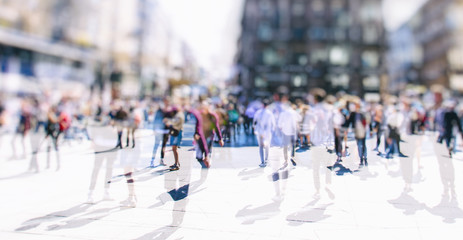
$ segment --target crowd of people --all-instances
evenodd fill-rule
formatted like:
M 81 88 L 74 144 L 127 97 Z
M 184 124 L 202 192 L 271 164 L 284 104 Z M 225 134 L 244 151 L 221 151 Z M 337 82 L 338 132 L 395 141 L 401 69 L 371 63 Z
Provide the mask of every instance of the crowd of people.
M 431 104 L 426 104 L 420 95 L 408 95 L 386 98 L 381 101 L 367 101 L 346 94 L 328 95 L 322 90 L 313 91 L 306 99 L 290 99 L 287 94 L 277 93 L 270 97 L 244 101 L 232 96 L 222 100 L 202 98 L 195 102 L 187 98 L 176 98 L 166 97 L 159 101 L 116 100 L 104 105 L 100 100 L 83 101 L 79 99 L 63 98 L 55 104 L 33 97 L 22 98 L 15 102 L 0 104 L 0 125 L 3 133 L 13 133 L 12 144 L 12 158 L 25 158 L 27 154 L 25 141 L 30 134 L 31 150 L 30 171 L 40 171 L 37 155 L 41 150 L 43 144 L 47 144 L 47 168 L 51 167 L 50 158 L 52 148 L 56 154 L 56 169 L 61 168 L 59 145 L 76 139 L 80 141 L 87 140 L 92 142 L 95 155 L 95 162 L 91 177 L 88 202 L 94 202 L 93 193 L 101 166 L 106 161 L 105 193 L 104 198 L 110 200 L 109 189 L 113 175 L 112 171 L 117 151 L 121 151 L 121 162 L 124 162 L 124 175 L 129 191 L 129 197 L 125 203 L 128 206 L 135 206 L 134 174 L 141 152 L 151 151 L 151 162 L 145 164 L 151 168 L 166 166 L 166 149 L 169 144 L 175 161 L 167 169 L 172 172 L 181 168 L 179 152 L 184 134 L 184 126 L 188 123 L 194 124 L 193 147 L 196 159 L 201 166 L 206 169 L 211 167 L 212 148 L 215 144 L 222 146 L 240 141 L 240 135 L 256 138 L 260 157 L 259 167 L 266 168 L 272 148 L 278 148 L 283 154 L 283 163 L 278 170 L 283 170 L 297 165 L 295 154 L 298 149 L 309 151 L 315 147 L 322 147 L 335 156 L 337 165 L 342 163 L 343 159 L 353 153 L 349 148 L 348 142 L 354 139 L 357 146 L 359 168 L 368 166 L 366 138 L 376 138 L 375 148 L 370 150 L 385 158 L 409 157 L 400 150 L 405 136 L 422 134 L 426 131 L 434 131 L 438 133 L 437 142 L 445 144 L 450 158 L 456 150 L 456 130 L 463 134 L 461 123 L 463 114 L 459 110 L 457 101 L 453 99 L 441 100 L 434 98 Z M 22 148 L 22 156 L 18 157 L 17 144 L 19 138 Z M 151 139 L 149 145 L 138 139 Z M 150 134 L 137 129 L 149 130 Z

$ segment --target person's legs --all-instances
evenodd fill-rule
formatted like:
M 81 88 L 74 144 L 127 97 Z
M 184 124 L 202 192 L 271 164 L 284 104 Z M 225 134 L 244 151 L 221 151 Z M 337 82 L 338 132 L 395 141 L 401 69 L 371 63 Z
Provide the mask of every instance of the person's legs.
M 296 136 L 294 135 L 292 136 L 290 136 L 291 150 L 291 161 L 294 167 L 295 166 L 297 165 L 295 161 L 295 154 L 296 140 Z
M 105 190 L 104 195 L 104 199 L 107 200 L 112 200 L 111 196 L 110 198 L 109 189 L 110 185 L 112 176 L 114 163 L 116 159 L 117 155 L 117 152 L 113 150 L 107 153 L 105 153 L 106 159 L 106 172 L 104 182 L 104 188 Z
M 264 156 L 264 146 L 263 137 L 261 136 L 259 136 L 259 142 L 258 140 L 259 147 L 259 151 L 261 162 L 261 164 L 264 164 L 265 163 Z
M 212 158 L 212 148 L 214 139 L 214 135 L 211 135 L 207 140 L 206 138 L 208 149 L 207 155 L 205 152 L 205 155 L 204 162 L 207 168 L 211 167 L 210 166 L 210 161 L 209 163 L 211 156 Z
M 88 202 L 91 203 L 93 202 L 93 192 L 95 188 L 98 175 L 102 165 L 104 157 L 101 154 L 103 153 L 96 153 L 95 157 L 93 170 L 91 176 L 89 190 L 88 198 Z
M 363 144 L 361 140 L 363 139 L 356 139 L 357 146 L 358 150 L 358 154 L 360 159 L 360 165 L 363 165 L 364 164 L 363 151 Z
M 121 204 L 125 207 L 135 207 L 136 205 L 137 200 L 136 198 L 134 184 L 134 179 L 132 175 L 133 169 L 132 167 L 125 167 L 124 170 L 124 175 L 126 178 L 127 185 L 128 189 L 128 199 Z
M 296 136 L 291 136 L 291 156 L 294 160 L 295 155 L 296 141 Z
M 173 153 L 174 157 L 174 165 L 170 166 L 173 168 L 177 168 L 178 169 L 179 167 L 178 151 L 178 149 L 177 151 L 178 147 L 177 145 L 173 145 L 172 148 Z
M 288 161 L 289 159 L 288 155 L 289 147 L 290 149 L 292 143 L 291 136 L 290 136 L 283 134 L 282 133 L 283 153 L 284 159 L 284 163 L 282 168 L 284 168 L 288 165 Z
M 118 139 L 117 144 L 115 148 L 119 148 L 122 149 L 122 141 L 121 143 L 122 139 L 122 130 L 119 131 L 119 129 L 117 133 L 118 135 Z
M 125 129 L 127 130 L 126 143 L 126 147 L 129 147 L 129 142 L 131 133 L 131 129 L 132 128 L 128 127 Z
M 132 142 L 132 148 L 135 148 L 135 134 L 136 128 L 131 128 Z
M 362 138 L 364 139 L 361 139 L 362 151 L 362 155 L 364 162 L 365 165 L 368 166 L 367 157 L 367 151 L 366 142 L 366 138 Z
M 194 136 L 196 144 L 195 146 L 196 152 L 196 158 L 203 168 L 208 168 L 208 164 L 207 166 L 205 162 L 207 155 L 206 148 L 205 144 L 206 144 L 203 140 L 203 139 L 200 135 L 196 133 Z
M 381 140 L 382 131 L 379 125 L 377 128 L 376 142 L 376 146 L 375 150 L 378 151 L 379 151 L 379 147 L 381 142 Z
M 452 157 L 452 150 L 453 152 L 452 145 L 452 137 L 451 135 L 447 135 L 445 136 L 444 137 L 445 143 L 449 153 L 449 156 Z
M 169 136 L 169 134 L 163 134 L 163 137 L 161 151 L 161 157 L 160 164 L 163 165 L 164 165 L 165 150 Z
M 337 134 L 336 133 L 336 129 L 334 135 L 335 136 L 334 141 L 335 139 L 335 149 L 337 157 L 337 160 L 341 160 L 342 152 L 342 137 Z
M 157 151 L 161 142 L 162 135 L 160 134 L 156 134 L 155 132 L 155 140 L 152 153 L 152 157 L 150 165 L 152 167 L 154 167 L 154 159 L 155 161 Z
M 60 132 L 55 136 L 57 137 L 52 137 L 52 139 L 54 146 L 56 157 L 57 165 L 56 170 L 59 170 L 60 168 L 60 158 L 58 142 L 60 134 L 62 133 Z

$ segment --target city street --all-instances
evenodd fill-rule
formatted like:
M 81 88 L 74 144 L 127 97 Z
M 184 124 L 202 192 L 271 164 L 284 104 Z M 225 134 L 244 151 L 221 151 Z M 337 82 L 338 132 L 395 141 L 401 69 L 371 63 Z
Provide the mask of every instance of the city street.
M 463 153 L 457 152 L 452 159 L 448 158 L 445 147 L 435 143 L 433 132 L 422 136 L 407 137 L 402 144 L 403 151 L 409 158 L 382 159 L 372 151 L 374 139 L 367 141 L 369 166 L 359 170 L 355 142 L 350 142 L 350 155 L 331 171 L 325 167 L 334 165 L 335 156 L 326 151 L 325 147 L 314 147 L 309 150 L 298 150 L 296 154 L 297 166 L 279 170 L 283 163 L 283 153 L 281 148 L 271 148 L 269 164 L 266 168 L 259 168 L 259 154 L 252 137 L 241 137 L 236 147 L 214 147 L 211 168 L 207 170 L 201 169 L 191 150 L 192 123 L 189 123 L 180 152 L 180 170 L 171 172 L 162 170 L 168 167 L 145 168 L 149 165 L 154 139 L 151 129 L 138 130 L 137 145 L 141 148 L 135 174 L 135 190 L 138 202 L 135 208 L 121 207 L 120 202 L 127 198 L 128 192 L 120 159 L 126 149 L 118 150 L 110 190 L 113 201 L 103 201 L 104 167 L 100 170 L 95 192 L 95 204 L 85 204 L 95 157 L 90 140 L 63 142 L 60 151 L 61 167 L 56 172 L 55 154 L 51 154 L 51 168 L 46 169 L 46 146 L 37 156 L 40 171 L 36 173 L 28 171 L 31 157 L 29 152 L 25 158 L 11 159 L 11 135 L 3 135 L 1 139 L 0 186 L 2 190 L 0 210 L 2 217 L 0 224 L 0 239 L 224 239 L 409 239 L 462 239 L 463 213 L 457 199 L 463 196 L 463 189 L 461 172 L 463 168 Z M 456 194 L 443 195 L 445 185 L 452 188 L 454 181 Z M 173 162 L 172 152 L 167 152 L 166 163 L 169 167 Z M 247 146 L 242 141 L 249 141 Z

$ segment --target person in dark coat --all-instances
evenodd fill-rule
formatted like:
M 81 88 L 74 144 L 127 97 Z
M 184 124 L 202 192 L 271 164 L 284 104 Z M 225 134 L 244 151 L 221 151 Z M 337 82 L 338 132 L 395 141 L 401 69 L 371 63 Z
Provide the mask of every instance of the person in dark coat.
M 443 136 L 440 140 L 440 143 L 445 142 L 449 152 L 450 157 L 452 157 L 452 152 L 453 154 L 455 144 L 453 143 L 456 141 L 455 136 L 453 131 L 455 126 L 456 127 L 457 127 L 459 131 L 463 138 L 463 132 L 460 120 L 456 112 L 455 111 L 455 103 L 452 102 L 447 104 L 447 109 L 444 113 L 443 124 Z
M 367 166 L 368 166 L 367 158 L 366 139 L 366 132 L 367 122 L 365 116 L 360 112 L 361 108 L 361 107 L 360 103 L 355 103 L 355 111 L 351 112 L 351 113 L 345 124 L 347 128 L 351 127 L 354 131 L 358 149 L 358 151 L 360 159 L 360 167 Z

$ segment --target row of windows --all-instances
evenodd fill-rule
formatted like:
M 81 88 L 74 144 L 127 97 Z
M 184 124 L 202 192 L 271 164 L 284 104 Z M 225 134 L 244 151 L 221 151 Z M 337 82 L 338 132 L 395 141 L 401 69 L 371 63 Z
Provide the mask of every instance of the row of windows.
M 332 88 L 348 89 L 351 79 L 348 74 L 330 74 L 326 76 L 326 80 L 330 83 Z M 375 90 L 379 89 L 380 85 L 380 78 L 376 75 L 369 75 L 365 76 L 361 79 L 363 85 L 365 89 L 370 90 Z M 309 85 L 309 81 L 311 81 L 306 74 L 295 74 L 290 77 L 290 81 L 291 87 L 295 87 L 297 88 L 302 87 L 306 87 Z M 262 76 L 256 76 L 254 79 L 254 86 L 257 88 L 266 88 L 270 85 L 269 80 Z M 313 81 L 319 81 L 319 79 L 313 79 Z M 284 79 L 280 79 L 281 82 Z
M 382 31 L 375 26 L 367 25 L 360 29 L 353 28 L 349 29 L 340 27 L 331 28 L 320 26 L 314 26 L 307 29 L 302 27 L 293 28 L 291 33 L 293 40 L 303 40 L 307 39 L 316 40 L 331 40 L 343 41 L 348 39 L 357 40 L 361 40 L 366 43 L 375 43 L 379 41 L 381 37 Z M 264 22 L 259 25 L 257 32 L 257 35 L 260 41 L 271 41 L 275 39 L 277 30 L 276 32 L 274 28 L 273 29 L 269 23 Z
M 0 72 L 17 73 L 27 76 L 50 77 L 58 77 L 76 79 L 75 76 L 71 76 L 73 72 L 82 70 L 82 62 L 67 60 L 61 58 L 49 55 L 11 47 L 4 46 L 0 46 Z
M 310 1 L 304 0 L 293 0 L 290 6 L 289 12 L 290 10 L 292 17 L 301 17 L 305 16 L 305 14 L 310 12 L 314 17 L 318 17 L 323 15 L 329 12 L 334 16 L 341 14 L 346 11 L 349 7 L 349 2 L 346 0 L 333 0 L 329 2 L 322 0 L 314 0 Z M 382 12 L 381 5 L 380 1 L 367 1 L 361 4 L 359 11 L 359 16 L 362 21 L 381 21 Z M 275 1 L 267 0 L 260 0 L 258 6 L 258 10 L 263 17 L 272 17 L 279 9 Z
M 328 49 L 324 48 L 318 48 L 313 50 L 308 54 L 303 53 L 287 54 L 283 49 L 277 50 L 273 48 L 267 48 L 262 51 L 261 55 L 260 64 L 271 66 L 281 66 L 290 63 L 304 66 L 308 64 L 329 63 L 335 65 L 345 66 L 349 64 L 351 57 L 351 53 L 349 48 L 341 46 L 335 46 Z M 375 68 L 379 66 L 380 56 L 377 51 L 369 50 L 361 52 L 361 62 L 363 67 L 368 68 Z

